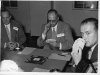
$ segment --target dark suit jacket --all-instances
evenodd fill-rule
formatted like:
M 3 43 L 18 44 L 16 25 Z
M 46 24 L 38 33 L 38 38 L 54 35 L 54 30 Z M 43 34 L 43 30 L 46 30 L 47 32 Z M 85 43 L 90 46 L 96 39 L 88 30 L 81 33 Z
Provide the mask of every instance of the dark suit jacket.
M 87 51 L 85 47 L 82 53 L 83 54 L 82 57 L 81 61 L 80 61 L 76 67 L 76 71 L 74 72 L 81 72 L 79 71 L 83 72 L 84 69 L 87 70 L 89 69 L 84 67 L 86 67 L 87 66 L 83 64 L 90 64 L 96 62 L 98 62 L 98 45 L 95 46 L 97 47 L 95 47 L 91 56 L 90 60 L 88 60 L 88 53 L 90 49 L 91 48 L 88 49 L 87 47 Z M 85 72 L 85 71 L 84 70 L 84 72 Z M 94 72 L 94 71 L 93 70 L 93 72 Z
M 67 67 L 66 72 L 76 72 L 78 66 L 78 69 L 79 67 L 78 71 L 79 73 L 80 69 L 82 69 L 82 67 L 84 68 L 83 62 L 81 62 L 85 60 L 83 59 L 88 59 L 88 51 L 91 49 L 88 47 L 84 47 L 84 49 L 82 51 L 82 59 L 81 60 L 76 67 Z M 93 62 L 97 62 L 98 60 L 98 46 L 97 44 L 93 51 L 92 55 L 90 59 L 92 62 L 93 64 Z M 80 64 L 81 66 L 79 66 Z M 87 62 L 86 61 L 86 63 L 87 63 Z M 82 72 L 80 72 L 80 73 L 81 73 Z
M 98 61 L 98 46 L 97 44 L 93 51 L 92 55 L 90 59 L 93 63 L 94 62 Z M 88 59 L 88 52 L 90 49 L 91 48 L 84 47 L 82 56 L 84 59 L 84 57 Z
M 73 44 L 74 41 L 73 40 L 72 34 L 70 28 L 69 24 L 61 22 L 62 21 L 58 21 L 57 31 L 57 35 L 58 34 L 64 33 L 64 36 L 59 37 L 58 36 L 56 40 L 57 42 L 62 44 L 62 50 L 66 50 L 71 48 Z M 37 41 L 38 46 L 45 46 L 46 44 L 45 40 L 47 40 L 48 39 L 52 38 L 52 30 L 50 29 L 47 33 L 47 37 L 46 38 L 44 41 L 42 38 L 42 34 L 45 28 L 45 26 L 46 24 L 42 26 L 42 29 L 41 34 Z
M 95 46 L 97 47 L 95 47 L 90 60 L 93 62 L 99 61 L 98 60 L 98 45 Z
M 23 30 L 22 27 L 21 23 L 17 21 L 13 20 L 11 20 L 10 25 L 11 37 L 13 42 L 18 42 L 20 46 L 21 45 L 26 41 L 26 38 Z M 5 27 L 3 23 L 1 23 L 1 47 L 4 48 L 5 41 L 6 42 L 8 42 L 9 41 L 7 33 Z M 18 30 L 17 30 L 13 28 L 18 28 Z

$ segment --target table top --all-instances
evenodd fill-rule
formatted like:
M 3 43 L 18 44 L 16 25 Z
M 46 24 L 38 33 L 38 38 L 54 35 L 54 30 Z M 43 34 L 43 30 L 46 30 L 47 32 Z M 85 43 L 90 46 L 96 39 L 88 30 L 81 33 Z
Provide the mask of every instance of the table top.
M 39 68 L 48 70 L 55 69 L 55 68 L 61 70 L 62 71 L 67 62 L 68 61 L 63 60 L 51 59 L 49 58 L 52 53 L 56 53 L 57 54 L 61 53 L 61 51 L 50 50 L 44 49 L 34 49 L 31 53 L 27 55 L 23 54 L 18 54 L 18 51 L 12 51 L 6 54 L 6 59 L 14 60 L 18 65 L 20 68 L 26 72 L 32 72 L 34 68 Z M 48 57 L 48 58 L 41 66 L 40 64 L 26 63 L 25 60 L 27 60 L 31 55 L 35 55 Z M 71 56 L 68 58 L 71 59 Z

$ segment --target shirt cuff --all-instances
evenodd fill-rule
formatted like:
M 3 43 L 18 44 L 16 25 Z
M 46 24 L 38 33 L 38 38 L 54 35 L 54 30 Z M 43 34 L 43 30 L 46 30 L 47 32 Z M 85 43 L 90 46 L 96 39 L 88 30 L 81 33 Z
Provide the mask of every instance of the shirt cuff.
M 62 44 L 60 42 L 60 46 L 59 48 L 61 51 L 62 48 Z
M 5 42 L 4 47 L 5 49 L 7 46 Z
M 42 32 L 42 39 L 44 40 L 46 36 L 46 34 L 45 36 Z
M 15 42 L 17 43 L 17 47 L 19 47 L 19 43 Z

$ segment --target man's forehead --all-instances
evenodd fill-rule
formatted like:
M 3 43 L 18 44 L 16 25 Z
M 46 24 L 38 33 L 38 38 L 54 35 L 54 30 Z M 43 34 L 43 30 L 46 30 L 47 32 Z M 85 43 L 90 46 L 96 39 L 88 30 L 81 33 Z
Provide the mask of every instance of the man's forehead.
M 2 15 L 0 16 L 10 16 L 9 12 L 5 11 L 7 12 L 3 12 L 1 13 Z
M 94 26 L 93 23 L 86 23 L 88 24 L 83 24 L 81 27 L 81 32 L 93 31 L 94 30 Z
M 53 17 L 57 15 L 53 12 L 48 13 L 49 16 L 53 16 Z

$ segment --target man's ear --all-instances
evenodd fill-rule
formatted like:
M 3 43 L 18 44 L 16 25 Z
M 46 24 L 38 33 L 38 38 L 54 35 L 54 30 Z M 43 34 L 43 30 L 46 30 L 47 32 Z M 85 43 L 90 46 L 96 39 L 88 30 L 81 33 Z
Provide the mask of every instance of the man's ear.
M 56 18 L 59 20 L 59 17 Z
M 12 16 L 10 14 L 10 20 Z

